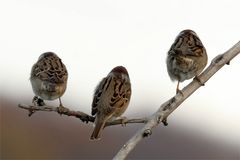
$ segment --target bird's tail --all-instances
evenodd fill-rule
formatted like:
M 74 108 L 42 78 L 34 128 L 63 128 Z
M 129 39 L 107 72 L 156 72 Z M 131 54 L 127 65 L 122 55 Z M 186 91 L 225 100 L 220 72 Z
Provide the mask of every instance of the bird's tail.
M 92 140 L 100 140 L 100 136 L 102 131 L 103 130 L 105 125 L 105 121 L 101 120 L 103 121 L 99 120 L 96 120 L 95 123 L 95 127 L 90 138 Z

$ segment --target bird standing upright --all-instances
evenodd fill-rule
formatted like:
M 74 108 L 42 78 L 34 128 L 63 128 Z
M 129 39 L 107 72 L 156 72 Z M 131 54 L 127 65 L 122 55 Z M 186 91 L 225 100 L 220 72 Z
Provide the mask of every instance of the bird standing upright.
M 92 104 L 92 115 L 96 115 L 95 118 L 95 127 L 90 139 L 94 140 L 95 139 L 100 139 L 100 134 L 104 127 L 106 122 L 112 120 L 113 120 L 119 117 L 124 113 L 127 108 L 128 107 L 131 95 L 131 88 L 130 79 L 127 70 L 122 66 L 118 66 L 114 68 L 113 68 L 109 74 L 108 73 L 107 77 L 103 78 L 97 86 L 95 90 L 95 91 Z
M 195 32 L 191 30 L 183 30 L 176 38 L 169 51 L 168 51 L 166 64 L 167 62 L 167 70 L 170 77 L 172 81 L 177 80 L 178 82 L 176 91 L 178 94 L 179 90 L 179 83 L 184 81 L 185 80 L 193 78 L 195 75 L 195 79 L 199 81 L 200 82 L 197 76 L 200 74 L 205 67 L 207 63 L 208 58 L 207 55 L 206 50 L 201 41 Z
M 35 102 L 36 101 L 39 106 L 44 105 L 43 99 L 44 100 L 54 100 L 58 98 L 60 104 L 59 109 L 63 109 L 64 108 L 61 101 L 61 97 L 64 93 L 66 89 L 67 85 L 68 73 L 66 68 L 59 57 L 54 53 L 52 52 L 48 52 L 41 54 L 37 61 L 33 66 L 31 72 L 30 80 L 32 85 L 33 92 L 37 95 L 33 98 L 33 102 Z

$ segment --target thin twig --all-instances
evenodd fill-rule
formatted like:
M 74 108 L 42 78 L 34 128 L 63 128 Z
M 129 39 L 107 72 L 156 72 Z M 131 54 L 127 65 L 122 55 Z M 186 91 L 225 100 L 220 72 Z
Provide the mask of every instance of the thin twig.
M 152 129 L 156 127 L 160 122 L 165 122 L 168 116 L 186 99 L 200 87 L 205 83 L 221 68 L 226 64 L 229 64 L 232 59 L 240 53 L 240 40 L 239 42 L 226 52 L 223 54 L 216 56 L 212 61 L 209 67 L 205 69 L 205 70 L 202 74 L 198 76 L 199 81 L 195 80 L 195 79 L 183 89 L 181 93 L 179 93 L 169 100 L 161 105 L 159 109 L 150 117 L 148 122 L 146 123 L 142 129 L 141 129 L 131 138 L 128 141 L 119 151 L 115 156 L 113 159 L 120 160 L 125 159 L 128 155 L 143 138 L 147 137 L 152 134 Z
M 42 111 L 53 112 L 59 113 L 61 115 L 73 116 L 80 119 L 83 122 L 87 122 L 85 123 L 91 122 L 93 123 L 95 119 L 95 117 L 89 115 L 83 112 L 79 111 L 73 111 L 65 107 L 64 112 L 59 112 L 59 111 L 58 107 L 50 106 L 46 105 L 42 106 L 37 106 L 31 105 L 19 104 L 18 107 L 25 109 L 29 111 L 29 114 L 27 115 L 31 116 L 34 113 L 38 111 Z M 105 126 L 105 127 L 115 125 L 120 125 L 118 124 L 125 125 L 129 123 L 145 123 L 147 122 L 147 118 L 133 118 L 129 119 L 125 118 L 123 119 L 117 119 L 113 121 L 107 122 Z
M 37 111 L 45 111 L 52 112 L 50 111 L 56 112 L 60 114 L 61 115 L 73 116 L 80 119 L 82 122 L 86 122 L 86 123 L 90 122 L 94 122 L 94 117 L 87 114 L 83 112 L 79 111 L 73 111 L 65 107 L 64 112 L 62 112 L 60 113 L 58 107 L 50 106 L 46 105 L 40 106 L 30 105 L 20 104 L 17 106 L 23 109 L 25 109 L 29 111 L 29 116 L 30 116 Z

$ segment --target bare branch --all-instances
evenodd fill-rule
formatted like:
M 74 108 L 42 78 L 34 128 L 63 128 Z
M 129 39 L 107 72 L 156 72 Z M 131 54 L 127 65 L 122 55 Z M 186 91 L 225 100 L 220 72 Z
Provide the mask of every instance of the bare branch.
M 161 105 L 159 109 L 150 117 L 148 121 L 142 129 L 141 129 L 130 139 L 128 141 L 119 151 L 115 156 L 114 159 L 121 160 L 121 159 L 125 159 L 128 155 L 143 138 L 147 137 L 152 134 L 152 129 L 156 127 L 160 122 L 162 122 L 166 123 L 166 120 L 169 115 L 186 99 L 194 92 L 206 82 L 221 68 L 226 64 L 229 64 L 232 59 L 240 53 L 240 40 L 239 42 L 226 52 L 223 54 L 216 56 L 212 61 L 209 67 L 205 69 L 205 70 L 202 74 L 198 76 L 198 80 L 195 79 L 182 90 L 182 93 L 179 93 L 169 100 Z
M 129 123 L 147 123 L 148 122 L 148 118 L 132 118 L 130 119 L 124 118 L 122 119 L 117 119 L 113 121 L 110 121 L 105 124 L 105 128 L 107 126 L 117 125 L 122 124 L 120 125 L 125 125 Z
M 80 119 L 83 122 L 87 122 L 85 123 L 91 122 L 93 123 L 95 119 L 95 117 L 89 115 L 83 112 L 79 111 L 73 111 L 65 107 L 64 112 L 62 112 L 60 113 L 58 107 L 50 106 L 46 105 L 42 106 L 38 106 L 30 105 L 19 104 L 18 107 L 25 109 L 29 111 L 29 113 L 28 115 L 30 116 L 37 111 L 43 111 L 52 112 L 50 111 L 56 112 L 60 114 L 61 115 L 73 116 Z M 135 118 L 129 119 L 125 118 L 123 119 L 117 119 L 113 121 L 111 121 L 106 123 L 105 127 L 108 126 L 117 125 L 122 124 L 120 125 L 125 125 L 129 123 L 145 123 L 149 120 L 146 118 Z
M 49 106 L 47 105 L 42 106 L 28 105 L 20 104 L 17 106 L 23 109 L 25 109 L 29 111 L 29 116 L 30 116 L 37 111 L 46 111 L 51 112 L 51 111 L 59 113 L 61 115 L 63 114 L 69 116 L 73 116 L 80 119 L 82 122 L 86 122 L 86 123 L 90 122 L 94 122 L 94 120 L 95 118 L 83 112 L 79 111 L 73 111 L 69 109 L 64 107 L 65 111 L 60 113 L 58 108 L 60 107 Z

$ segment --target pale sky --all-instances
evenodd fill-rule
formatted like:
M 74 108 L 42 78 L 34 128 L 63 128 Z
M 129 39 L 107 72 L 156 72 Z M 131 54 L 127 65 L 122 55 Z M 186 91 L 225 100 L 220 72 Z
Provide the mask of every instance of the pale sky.
M 128 69 L 132 85 L 132 99 L 125 115 L 138 116 L 140 112 L 147 110 L 146 115 L 152 113 L 163 103 L 175 94 L 176 83 L 171 82 L 166 69 L 166 54 L 175 38 L 182 29 L 193 29 L 199 36 L 206 48 L 210 62 L 213 57 L 226 51 L 240 40 L 240 12 L 239 8 L 240 4 L 238 0 L 227 0 L 215 1 L 203 0 L 199 1 L 189 0 L 179 0 L 157 1 L 129 0 L 114 1 L 106 0 L 90 0 L 86 1 L 76 0 L 0 0 L 0 7 L 0 49 L 1 93 L 21 102 L 22 97 L 29 97 L 29 104 L 33 95 L 29 78 L 32 65 L 36 62 L 41 53 L 49 51 L 55 52 L 64 62 L 69 72 L 68 87 L 62 99 L 63 103 L 75 109 L 90 113 L 93 91 L 98 82 L 115 66 L 122 65 Z M 239 85 L 240 78 L 239 74 L 240 64 L 240 55 L 232 61 L 230 66 L 226 66 L 188 99 L 170 117 L 172 123 L 181 121 L 197 128 L 201 133 L 219 137 L 228 141 L 240 141 L 240 126 Z M 211 127 L 215 132 L 207 133 L 206 128 Z M 181 89 L 191 81 L 180 84 Z M 52 102 L 57 105 L 58 101 Z

